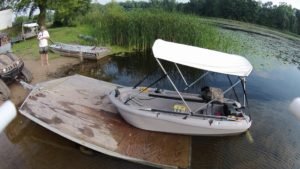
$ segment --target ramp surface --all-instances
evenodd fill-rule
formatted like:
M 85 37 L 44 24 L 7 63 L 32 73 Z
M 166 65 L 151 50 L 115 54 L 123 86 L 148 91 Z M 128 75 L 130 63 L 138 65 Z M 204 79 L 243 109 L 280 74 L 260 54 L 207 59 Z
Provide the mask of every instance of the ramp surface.
M 75 75 L 38 84 L 36 88 L 31 92 L 20 108 L 20 113 L 42 126 L 64 137 L 77 143 L 102 153 L 119 158 L 148 165 L 164 168 L 189 168 L 190 164 L 191 144 L 191 137 L 187 136 L 177 135 L 147 131 L 136 128 L 126 123 L 117 112 L 116 108 L 111 104 L 106 94 L 110 91 L 117 87 L 117 85 L 79 75 Z

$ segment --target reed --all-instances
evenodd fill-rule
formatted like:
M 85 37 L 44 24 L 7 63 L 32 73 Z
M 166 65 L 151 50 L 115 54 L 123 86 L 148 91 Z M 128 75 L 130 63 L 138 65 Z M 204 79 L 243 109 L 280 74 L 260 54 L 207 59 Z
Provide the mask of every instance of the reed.
M 232 46 L 230 43 L 231 39 L 221 34 L 217 29 L 217 28 L 202 22 L 197 16 L 188 15 L 176 12 L 167 12 L 157 9 L 149 9 L 145 10 L 137 9 L 126 11 L 121 7 L 116 4 L 109 4 L 107 5 L 93 8 L 91 11 L 84 16 L 78 19 L 78 24 L 85 24 L 90 26 L 92 35 L 98 39 L 98 43 L 102 45 L 115 45 L 135 49 L 140 51 L 150 49 L 154 41 L 159 38 L 170 41 L 192 45 L 206 48 L 219 50 L 228 52 Z

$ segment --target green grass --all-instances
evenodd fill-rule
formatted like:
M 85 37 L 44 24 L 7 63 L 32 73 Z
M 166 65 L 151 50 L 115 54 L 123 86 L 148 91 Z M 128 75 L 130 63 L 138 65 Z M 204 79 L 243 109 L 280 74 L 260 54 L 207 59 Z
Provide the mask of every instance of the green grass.
M 88 34 L 89 32 L 88 28 L 83 26 L 81 27 L 70 27 L 52 28 L 48 30 L 50 35 L 50 39 L 55 42 L 71 43 L 76 44 L 84 44 L 85 42 L 77 37 L 80 34 Z M 38 60 L 40 56 L 38 52 L 39 51 L 38 46 L 38 40 L 35 38 L 33 38 L 28 40 L 17 43 L 13 45 L 13 52 L 17 55 L 23 57 L 23 58 L 34 59 Z M 59 55 L 52 53 L 49 54 L 49 59 L 54 59 L 60 57 Z M 50 41 L 49 44 L 51 43 Z

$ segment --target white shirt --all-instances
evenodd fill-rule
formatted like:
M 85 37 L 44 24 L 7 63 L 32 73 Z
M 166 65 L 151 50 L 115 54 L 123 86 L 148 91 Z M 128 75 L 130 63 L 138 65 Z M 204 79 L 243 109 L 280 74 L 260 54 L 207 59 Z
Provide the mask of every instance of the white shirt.
M 43 31 L 38 33 L 38 37 L 37 38 L 39 41 L 39 47 L 47 47 L 48 45 L 48 39 L 50 36 L 47 30 L 45 30 Z

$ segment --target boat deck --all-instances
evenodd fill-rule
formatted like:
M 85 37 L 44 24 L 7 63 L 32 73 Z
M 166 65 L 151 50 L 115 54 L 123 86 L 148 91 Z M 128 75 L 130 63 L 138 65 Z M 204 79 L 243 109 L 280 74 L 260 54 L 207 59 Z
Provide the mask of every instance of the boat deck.
M 106 94 L 118 85 L 78 75 L 75 75 L 38 84 L 36 88 L 31 92 L 20 108 L 20 113 L 44 127 L 72 141 L 102 153 L 119 158 L 135 162 L 162 168 L 189 168 L 191 155 L 191 137 L 187 136 L 145 131 L 131 126 L 125 122 L 117 112 L 116 108 L 111 104 Z

